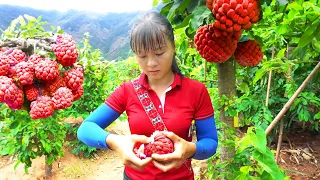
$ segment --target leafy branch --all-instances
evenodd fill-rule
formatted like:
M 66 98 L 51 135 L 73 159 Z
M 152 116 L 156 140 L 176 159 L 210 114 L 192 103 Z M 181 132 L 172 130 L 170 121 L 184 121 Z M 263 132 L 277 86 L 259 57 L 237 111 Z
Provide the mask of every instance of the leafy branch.
M 42 38 L 38 37 L 37 39 L 31 39 L 17 38 L 13 38 L 7 39 L 3 41 L 0 41 L 0 48 L 3 47 L 17 47 L 22 50 L 32 49 L 38 47 L 48 51 L 53 51 L 51 45 L 54 41 L 53 38 Z

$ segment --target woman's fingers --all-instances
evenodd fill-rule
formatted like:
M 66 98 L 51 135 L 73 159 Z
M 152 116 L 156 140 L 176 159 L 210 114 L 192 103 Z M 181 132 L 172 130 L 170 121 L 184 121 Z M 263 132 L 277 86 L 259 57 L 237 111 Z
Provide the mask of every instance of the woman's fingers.
M 131 167 L 138 170 L 142 170 L 144 168 L 152 161 L 152 158 L 148 157 L 144 159 L 141 159 L 137 157 L 137 156 L 132 153 L 133 154 L 129 153 L 131 154 L 127 156 L 129 157 L 126 157 L 124 161 L 126 161 L 123 164 Z
M 182 164 L 181 163 L 177 161 L 169 162 L 163 162 L 153 161 L 153 163 L 155 166 L 156 167 L 160 169 L 164 172 L 166 172 L 175 168 L 180 168 Z
M 165 131 L 163 132 L 165 136 L 166 136 L 174 142 L 174 143 L 180 140 L 181 138 L 172 132 L 169 131 Z
M 136 167 L 137 167 L 138 170 L 141 170 L 145 168 L 152 160 L 152 158 L 148 157 L 148 158 L 141 160 L 140 160 L 134 164 L 132 164 Z
M 152 159 L 156 160 L 157 161 L 163 162 L 170 161 L 174 161 L 182 159 L 182 158 L 181 154 L 176 151 L 172 152 L 174 153 L 164 154 L 152 154 Z
M 148 143 L 149 140 L 148 137 L 147 137 L 143 135 L 134 135 L 136 134 L 130 136 L 132 141 L 136 142 L 147 143 Z

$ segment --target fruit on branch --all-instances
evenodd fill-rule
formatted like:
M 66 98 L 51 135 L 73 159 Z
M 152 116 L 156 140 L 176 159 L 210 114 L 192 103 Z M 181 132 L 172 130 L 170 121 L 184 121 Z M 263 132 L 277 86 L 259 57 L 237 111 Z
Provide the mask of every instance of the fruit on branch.
M 261 62 L 263 58 L 263 54 L 258 44 L 255 40 L 250 40 L 243 42 L 239 42 L 235 51 L 234 56 L 237 63 L 242 66 L 256 66 Z
M 30 101 L 36 100 L 37 98 L 40 94 L 38 89 L 35 84 L 30 84 L 32 85 L 28 85 L 24 86 L 24 91 L 27 99 Z
M 73 101 L 75 101 L 81 98 L 81 97 L 84 93 L 84 89 L 82 85 L 79 87 L 78 88 L 78 89 L 72 91 L 73 97 Z
M 211 1 L 207 1 L 207 6 L 212 12 L 215 18 L 215 22 L 214 24 L 217 29 L 218 30 L 222 31 L 222 36 L 227 36 L 232 33 L 241 31 L 242 28 L 246 30 L 250 29 L 252 24 L 258 22 L 260 14 L 260 9 L 258 0 L 214 0 L 210 5 Z
M 53 96 L 52 99 L 54 103 L 54 107 L 56 110 L 61 109 L 65 109 L 71 106 L 73 101 L 73 96 L 72 92 L 69 88 L 65 87 L 61 87 L 51 96 Z
M 70 107 L 74 101 L 78 100 L 84 93 L 83 83 L 84 73 L 82 66 L 75 64 L 78 57 L 78 52 L 76 45 L 71 36 L 67 35 L 58 35 L 56 40 L 50 39 L 37 44 L 34 48 L 41 48 L 46 51 L 53 51 L 56 56 L 56 60 L 53 60 L 47 57 L 49 56 L 43 57 L 37 54 L 29 54 L 30 46 L 31 42 L 38 41 L 38 40 L 18 38 L 8 39 L 5 43 L 11 46 L 23 46 L 20 44 L 27 44 L 22 50 L 10 47 L 6 47 L 0 48 L 0 103 L 6 103 L 10 109 L 17 110 L 22 108 L 27 109 L 26 105 L 30 104 L 30 109 L 29 113 L 32 119 L 46 118 L 51 116 L 55 110 L 64 109 Z M 22 51 L 23 50 L 28 51 L 28 56 Z
M 76 61 L 78 57 L 78 50 L 77 50 L 75 41 L 70 37 L 72 36 L 64 35 L 58 35 L 56 40 L 56 44 L 53 46 L 53 50 L 57 60 L 58 60 L 58 62 L 64 66 L 69 66 L 73 65 Z
M 20 89 L 14 84 L 13 86 L 9 87 L 10 88 L 6 90 L 6 93 L 4 97 L 4 101 L 8 106 L 10 109 L 14 110 L 18 110 L 22 108 L 24 101 L 24 95 L 22 90 Z
M 24 61 L 23 58 L 19 58 L 21 56 L 17 55 L 16 55 L 18 58 L 17 60 L 13 55 L 15 54 L 19 54 L 19 49 L 18 52 L 11 48 L 9 49 L 8 49 L 4 52 L 0 54 L 0 59 L 5 59 L 6 63 L 5 64 L 9 63 L 9 68 L 8 70 L 6 65 L 5 65 L 0 68 L 4 68 L 0 70 L 1 71 L 7 70 L 8 71 L 4 74 L 3 72 L 2 75 L 7 76 L 13 78 L 16 76 L 16 72 L 15 67 L 19 62 L 23 62 Z
M 9 60 L 10 61 L 7 56 L 3 55 L 0 54 L 0 76 L 6 76 L 8 72 L 10 69 L 10 64 Z
M 42 61 L 35 65 L 35 74 L 36 78 L 46 81 L 50 81 L 53 80 L 59 75 L 60 71 L 59 67 L 57 62 L 52 60 L 48 58 L 43 61 Z
M 34 79 L 34 64 L 31 62 L 22 61 L 17 64 L 15 68 L 16 72 L 18 78 L 20 83 L 23 85 L 25 85 L 32 84 Z
M 208 9 L 210 9 L 211 12 L 213 8 L 213 1 L 215 0 L 207 0 L 206 5 Z
M 35 101 L 31 102 L 30 107 L 31 108 L 29 113 L 32 119 L 46 118 L 51 116 L 54 112 L 54 103 L 50 96 L 39 96 Z
M 220 36 L 220 37 L 216 36 L 215 31 L 216 28 L 212 24 L 210 25 L 201 26 L 197 31 L 194 37 L 194 42 L 196 46 L 196 47 L 200 54 L 206 61 L 210 62 L 221 63 L 225 61 L 231 57 L 237 46 L 238 38 L 239 37 L 231 36 L 224 37 Z
M 6 93 L 6 90 L 9 89 L 10 86 L 14 85 L 14 83 L 13 79 L 5 76 L 0 76 L 0 101 L 1 103 L 4 102 L 4 97 Z
M 44 60 L 44 58 L 37 54 L 32 54 L 28 59 L 28 61 L 33 63 L 35 65 Z
M 149 143 L 141 144 L 139 148 L 137 146 L 134 150 L 134 153 L 140 158 L 142 159 L 147 157 L 151 157 L 152 154 L 165 154 L 172 153 L 174 150 L 174 144 L 171 139 L 170 139 L 164 135 L 162 131 L 156 131 L 150 136 L 149 141 Z
M 12 66 L 14 64 L 15 65 L 22 61 L 26 61 L 26 55 L 23 51 L 18 49 L 11 48 L 9 49 L 8 50 L 4 52 L 4 54 L 9 55 L 10 55 L 15 59 L 11 59 L 15 61 L 11 62 L 10 62 Z
M 13 79 L 5 76 L 0 76 L 0 102 L 3 102 L 7 104 L 9 108 L 14 110 L 21 109 L 24 101 L 23 97 L 24 95 L 22 90 L 15 84 Z
M 64 79 L 68 88 L 72 89 L 70 90 L 75 90 L 79 88 L 83 83 L 84 76 L 83 72 L 83 68 L 80 66 L 75 66 L 74 68 L 68 71 L 64 74 Z
M 59 89 L 61 87 L 66 87 L 66 84 L 63 77 L 59 75 L 59 76 L 56 77 L 53 81 L 49 81 L 45 83 L 45 89 L 49 91 L 50 94 L 52 94 L 58 90 L 56 89 Z

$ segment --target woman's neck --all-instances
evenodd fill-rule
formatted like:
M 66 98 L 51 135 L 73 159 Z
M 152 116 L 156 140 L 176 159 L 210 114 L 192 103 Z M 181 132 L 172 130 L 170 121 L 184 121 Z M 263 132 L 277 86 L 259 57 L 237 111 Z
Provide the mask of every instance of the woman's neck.
M 170 73 L 169 73 L 165 76 L 160 79 L 149 79 L 148 77 L 148 82 L 149 86 L 153 89 L 160 89 L 167 88 L 173 83 L 174 79 L 174 74 L 171 70 Z

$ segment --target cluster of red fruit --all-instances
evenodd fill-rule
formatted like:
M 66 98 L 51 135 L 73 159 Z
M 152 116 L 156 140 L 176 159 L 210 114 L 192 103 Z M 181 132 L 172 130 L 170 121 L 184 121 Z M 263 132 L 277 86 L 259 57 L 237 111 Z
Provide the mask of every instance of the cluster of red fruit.
M 74 101 L 79 99 L 84 94 L 83 84 L 84 74 L 82 66 L 74 64 L 76 63 L 78 56 L 78 52 L 75 41 L 69 35 L 58 35 L 53 47 L 53 51 L 57 59 L 55 60 L 35 54 L 28 56 L 21 50 L 13 48 L 3 48 L 0 52 L 0 103 L 6 103 L 8 107 L 14 110 L 25 109 L 29 109 L 29 113 L 32 119 L 46 118 L 52 115 L 55 110 L 64 109 L 70 107 Z
M 231 57 L 235 53 L 239 54 L 235 57 L 236 61 L 241 65 L 248 66 L 252 64 L 257 64 L 262 61 L 262 56 L 256 56 L 256 55 L 247 53 L 243 54 L 243 52 L 249 49 L 241 49 L 244 47 L 251 47 L 257 50 L 262 53 L 258 44 L 254 41 L 247 41 L 242 44 L 250 43 L 250 46 L 239 46 L 239 40 L 242 34 L 242 29 L 246 30 L 250 29 L 252 24 L 258 22 L 260 13 L 259 3 L 258 0 L 208 0 L 206 5 L 212 12 L 212 13 L 215 18 L 215 23 L 203 26 L 201 26 L 197 31 L 194 40 L 196 47 L 200 54 L 205 60 L 209 62 L 222 63 Z M 248 63 L 248 60 L 253 61 L 253 62 Z M 237 53 L 238 50 L 241 53 Z

